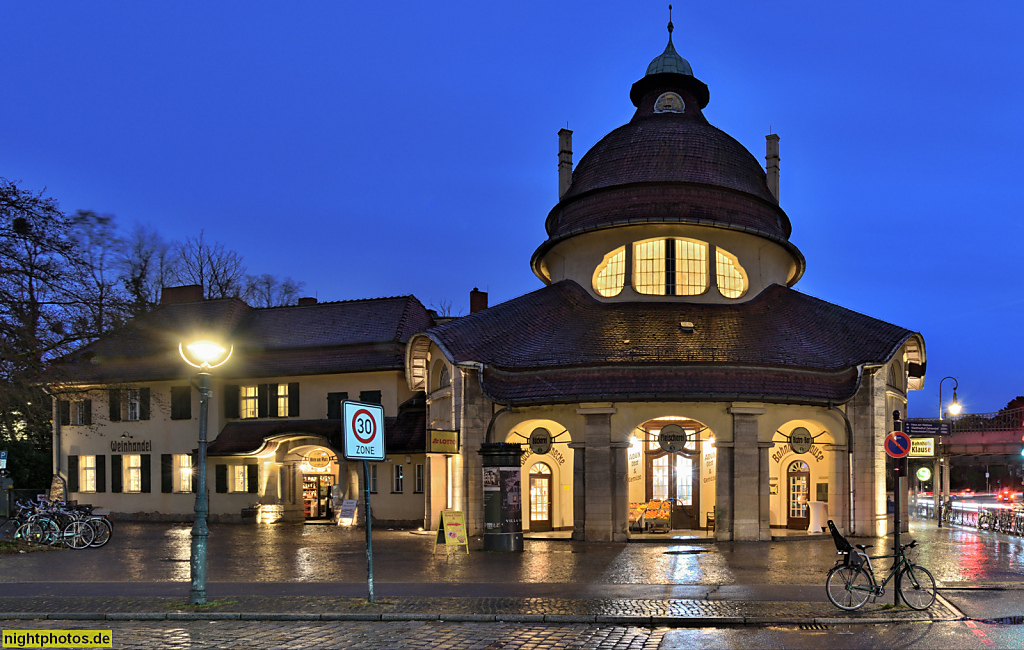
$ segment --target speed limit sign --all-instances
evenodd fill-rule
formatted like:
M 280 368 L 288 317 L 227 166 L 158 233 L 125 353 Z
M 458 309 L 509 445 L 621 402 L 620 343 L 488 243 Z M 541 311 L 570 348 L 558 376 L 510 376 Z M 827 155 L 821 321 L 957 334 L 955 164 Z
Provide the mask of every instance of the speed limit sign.
M 349 460 L 384 460 L 386 455 L 384 436 L 384 414 L 382 405 L 347 401 L 343 401 L 344 448 L 344 457 Z

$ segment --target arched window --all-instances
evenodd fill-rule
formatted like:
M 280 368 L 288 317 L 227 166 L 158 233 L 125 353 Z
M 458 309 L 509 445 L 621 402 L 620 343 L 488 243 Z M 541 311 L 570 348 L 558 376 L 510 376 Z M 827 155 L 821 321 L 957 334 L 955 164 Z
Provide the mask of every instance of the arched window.
M 748 286 L 746 273 L 734 255 L 716 247 L 716 277 L 719 290 L 722 295 L 727 298 L 740 298 L 746 291 Z
M 447 364 L 443 364 L 439 375 L 438 386 L 439 388 L 449 386 L 450 384 L 450 372 Z
M 595 271 L 593 279 L 593 287 L 598 294 L 605 297 L 612 297 L 618 295 L 624 286 L 625 266 L 625 249 L 623 245 L 606 255 Z
M 697 295 L 703 293 L 708 287 L 707 258 L 707 244 L 696 240 L 670 238 L 646 240 L 634 243 L 634 262 L 633 285 L 638 293 L 649 295 Z

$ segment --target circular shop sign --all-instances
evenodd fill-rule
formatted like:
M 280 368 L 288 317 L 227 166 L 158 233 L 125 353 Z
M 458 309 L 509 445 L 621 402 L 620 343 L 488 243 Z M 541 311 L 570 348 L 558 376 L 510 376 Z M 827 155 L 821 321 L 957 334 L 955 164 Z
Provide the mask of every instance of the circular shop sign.
M 376 425 L 372 415 L 367 409 L 358 409 L 352 417 L 352 431 L 355 438 L 360 442 L 364 444 L 368 444 L 373 441 L 376 435 Z
M 307 463 L 313 468 L 318 470 L 326 468 L 330 463 L 330 455 L 326 450 L 318 449 L 311 452 L 306 458 Z
M 685 452 L 685 447 L 690 438 L 689 434 L 681 426 L 674 424 L 670 424 L 665 426 L 660 430 L 658 439 L 660 448 L 665 451 L 670 453 Z
M 530 434 L 529 441 L 529 447 L 534 454 L 543 455 L 550 452 L 552 444 L 552 435 L 546 428 L 538 427 Z
M 789 437 L 791 449 L 796 454 L 805 454 L 809 451 L 813 443 L 813 439 L 809 431 L 803 427 L 796 427 L 791 433 Z
M 926 467 L 920 467 L 916 473 L 917 478 L 922 482 L 926 482 L 930 480 L 932 476 L 932 472 L 930 468 Z

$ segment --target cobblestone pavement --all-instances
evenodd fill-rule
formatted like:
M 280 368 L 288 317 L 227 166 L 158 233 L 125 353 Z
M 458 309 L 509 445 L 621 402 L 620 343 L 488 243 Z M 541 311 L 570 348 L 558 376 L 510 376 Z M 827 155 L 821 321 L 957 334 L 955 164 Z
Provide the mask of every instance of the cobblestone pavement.
M 519 649 L 575 648 L 658 649 L 667 629 L 624 626 L 573 624 L 560 625 L 546 624 L 498 623 L 471 624 L 434 621 L 371 622 L 301 622 L 186 621 L 172 624 L 164 622 L 111 622 L 100 624 L 91 622 L 73 625 L 74 630 L 112 630 L 114 648 L 287 648 L 291 650 L 321 648 L 389 649 L 398 648 Z M 16 628 L 42 631 L 73 629 L 65 622 L 41 621 Z

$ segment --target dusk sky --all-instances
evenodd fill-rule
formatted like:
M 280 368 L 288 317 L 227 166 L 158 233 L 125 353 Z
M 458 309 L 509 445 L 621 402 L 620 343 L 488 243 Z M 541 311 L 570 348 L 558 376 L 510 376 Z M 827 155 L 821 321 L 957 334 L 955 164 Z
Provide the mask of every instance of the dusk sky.
M 574 131 L 574 161 L 634 113 L 628 90 L 666 45 L 667 2 L 386 3 L 310 2 L 5 2 L 0 43 L 0 175 L 55 198 L 66 212 L 84 209 L 113 214 L 125 233 L 135 223 L 152 225 L 169 241 L 204 234 L 243 255 L 249 271 L 293 278 L 321 301 L 413 294 L 428 306 L 466 314 L 470 289 L 488 290 L 492 306 L 543 286 L 528 267 L 531 254 L 545 238 L 544 219 L 557 200 L 557 131 L 566 126 Z M 711 92 L 706 118 L 745 145 L 763 164 L 766 133 L 781 135 L 781 204 L 793 223 L 792 241 L 807 257 L 807 271 L 796 290 L 920 332 L 926 340 L 928 365 L 925 389 L 910 395 L 910 417 L 937 417 L 939 380 L 955 375 L 965 412 L 990 412 L 1023 392 L 1024 257 L 1018 252 L 1024 237 L 1024 2 L 778 2 L 675 2 L 673 42 Z

